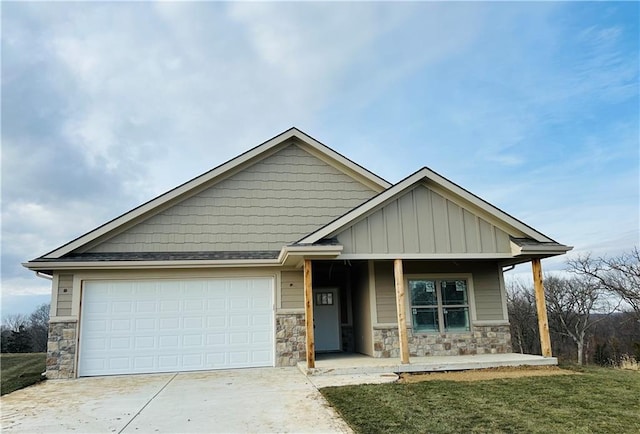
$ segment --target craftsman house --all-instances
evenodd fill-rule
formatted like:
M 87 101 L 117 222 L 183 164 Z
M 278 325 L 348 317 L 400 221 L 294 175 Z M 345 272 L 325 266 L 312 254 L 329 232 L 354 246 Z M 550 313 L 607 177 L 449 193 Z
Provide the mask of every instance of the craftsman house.
M 518 263 L 532 262 L 537 290 L 542 295 L 540 259 L 565 253 L 570 247 L 562 245 L 425 167 L 393 185 L 293 127 L 256 147 L 23 266 L 53 277 L 47 372 L 48 378 L 269 366 L 289 366 L 304 361 L 313 368 L 317 352 L 353 352 L 376 358 L 399 358 L 403 364 L 411 363 L 411 357 L 512 352 L 502 269 Z M 543 356 L 550 356 L 543 296 L 539 303 Z

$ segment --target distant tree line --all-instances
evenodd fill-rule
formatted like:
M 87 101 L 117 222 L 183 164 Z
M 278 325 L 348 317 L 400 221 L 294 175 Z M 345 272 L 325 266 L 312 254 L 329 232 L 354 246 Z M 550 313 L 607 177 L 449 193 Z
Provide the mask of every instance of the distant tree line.
M 553 354 L 561 359 L 574 361 L 579 364 L 592 363 L 603 365 L 619 365 L 623 359 L 631 357 L 640 362 L 640 252 L 637 247 L 630 252 L 614 257 L 593 257 L 590 253 L 567 261 L 568 276 L 546 276 L 544 280 L 545 294 Z M 534 291 L 532 286 L 517 281 L 510 283 L 507 291 L 509 316 L 511 325 L 513 351 L 525 353 L 540 353 L 540 345 Z
M 49 304 L 42 304 L 35 309 L 30 315 L 18 314 L 8 315 L 3 321 L 0 327 L 1 337 L 1 353 L 46 352 L 47 348 L 49 321 Z

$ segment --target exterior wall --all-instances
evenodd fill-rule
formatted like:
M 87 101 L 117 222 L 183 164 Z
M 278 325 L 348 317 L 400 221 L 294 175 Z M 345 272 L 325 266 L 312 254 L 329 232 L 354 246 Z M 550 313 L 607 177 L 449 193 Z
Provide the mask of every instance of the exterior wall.
M 77 341 L 77 321 L 73 321 L 55 322 L 55 320 L 50 322 L 46 363 L 46 376 L 50 379 L 67 379 L 75 377 L 75 369 Z
M 511 253 L 510 239 L 508 234 L 474 212 L 460 206 L 442 195 L 423 185 L 419 185 L 361 220 L 337 235 L 338 240 L 344 247 L 343 253 L 369 254 L 374 253 L 408 253 L 437 254 L 460 253 Z
M 304 276 L 302 270 L 297 270 L 295 271 L 283 271 L 281 274 L 281 307 L 284 309 L 304 309 Z
M 58 286 L 53 290 L 57 291 L 56 304 L 57 307 L 56 312 L 56 316 L 71 316 L 72 314 L 73 281 L 73 274 L 62 274 L 58 276 Z
M 92 248 L 89 252 L 225 251 L 277 250 L 315 230 L 374 196 L 376 192 L 294 144 L 291 144 L 272 155 L 130 228 L 124 232 Z
M 300 361 L 306 361 L 306 338 L 305 313 L 292 313 L 290 314 L 276 314 L 276 366 L 295 366 Z
M 415 357 L 432 356 L 447 356 L 489 354 L 500 354 L 512 352 L 510 329 L 508 325 L 500 326 L 472 326 L 472 332 L 464 333 L 438 334 L 413 334 L 412 330 L 408 328 L 408 339 L 410 355 Z M 375 357 L 383 358 L 392 357 L 400 357 L 398 329 L 390 326 L 388 327 L 374 327 L 374 333 Z
M 369 276 L 367 264 L 359 264 L 357 270 L 354 270 L 355 278 L 352 287 L 353 319 L 354 325 L 354 350 L 356 352 L 372 356 L 373 352 L 372 320 L 370 307 L 371 303 L 369 284 Z
M 503 304 L 500 275 L 501 271 L 498 264 L 492 261 L 475 261 L 471 262 L 457 261 L 403 261 L 403 269 L 405 276 L 415 274 L 472 273 L 476 321 L 508 321 L 503 308 Z M 395 291 L 392 261 L 376 261 L 375 266 L 376 288 L 376 307 L 379 324 L 395 324 L 397 320 L 397 312 L 395 302 Z

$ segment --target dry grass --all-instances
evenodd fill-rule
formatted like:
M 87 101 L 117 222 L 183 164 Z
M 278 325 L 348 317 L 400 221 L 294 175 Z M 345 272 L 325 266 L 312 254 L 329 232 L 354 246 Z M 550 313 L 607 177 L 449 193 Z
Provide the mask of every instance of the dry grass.
M 621 360 L 620 363 L 620 369 L 627 370 L 636 371 L 640 371 L 640 363 L 632 356 L 627 355 L 623 355 Z
M 446 372 L 421 373 L 417 374 L 401 374 L 399 382 L 404 383 L 413 383 L 425 381 L 478 381 L 513 378 L 530 377 L 542 377 L 558 375 L 576 375 L 575 371 L 561 369 L 556 366 L 549 366 L 533 367 L 524 366 L 520 367 L 504 367 L 462 371 Z

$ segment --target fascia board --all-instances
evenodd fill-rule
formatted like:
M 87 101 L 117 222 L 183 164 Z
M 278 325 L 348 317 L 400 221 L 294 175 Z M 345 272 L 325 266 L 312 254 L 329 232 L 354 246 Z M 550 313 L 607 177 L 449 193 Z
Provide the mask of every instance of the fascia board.
M 186 260 L 180 261 L 118 261 L 88 262 L 84 261 L 80 262 L 63 261 L 55 262 L 29 262 L 21 264 L 32 271 L 53 270 L 88 269 L 126 269 L 189 268 L 233 267 L 279 266 L 281 264 L 278 259 L 270 259 L 268 260 L 206 260 L 190 261 Z
M 334 233 L 375 208 L 402 191 L 411 186 L 425 177 L 422 169 L 379 194 L 368 201 L 330 223 L 298 241 L 299 244 L 311 244 Z
M 207 172 L 151 200 L 81 236 L 42 256 L 43 258 L 54 259 L 69 253 L 134 220 L 201 186 L 227 174 L 242 165 L 258 157 L 290 139 L 295 137 L 320 153 L 328 156 L 383 189 L 388 188 L 391 184 L 328 147 L 304 133 L 296 128 L 291 128 L 286 131 Z
M 428 179 L 476 206 L 491 215 L 504 222 L 539 242 L 553 242 L 555 241 L 517 219 L 494 206 L 472 193 L 440 175 L 425 167 L 425 169 L 428 173 Z
M 335 235 L 337 232 L 369 212 L 415 184 L 423 180 L 429 181 L 476 207 L 489 215 L 539 242 L 555 242 L 548 237 L 463 188 L 425 167 L 416 172 L 353 210 L 347 213 L 325 226 L 301 239 L 298 243 L 314 243 L 325 237 Z
M 295 129 L 297 133 L 298 138 L 312 149 L 317 152 L 316 158 L 317 156 L 330 164 L 335 165 L 323 158 L 327 156 L 368 181 L 367 183 L 379 191 L 384 190 L 392 186 L 392 184 L 367 169 L 344 156 L 299 130 Z

